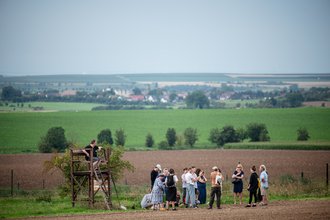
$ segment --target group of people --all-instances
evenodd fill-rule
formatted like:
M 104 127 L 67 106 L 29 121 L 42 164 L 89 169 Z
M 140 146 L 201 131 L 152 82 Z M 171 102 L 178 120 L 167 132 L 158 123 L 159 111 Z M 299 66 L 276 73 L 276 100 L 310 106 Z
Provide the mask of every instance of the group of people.
M 204 171 L 193 166 L 188 168 L 184 168 L 181 176 L 182 188 L 182 204 L 186 206 L 186 208 L 198 208 L 198 204 L 206 204 L 206 194 L 207 196 L 206 183 L 209 181 L 211 186 L 210 199 L 208 205 L 208 209 L 212 209 L 215 201 L 217 209 L 221 209 L 221 199 L 224 177 L 219 167 L 215 166 L 212 169 L 209 180 L 207 178 Z M 161 165 L 157 164 L 151 172 L 151 187 L 150 200 L 153 210 L 169 210 L 171 205 L 172 210 L 177 210 L 176 207 L 181 203 L 181 193 L 177 190 L 179 179 L 174 170 L 174 169 L 161 168 Z M 267 205 L 268 174 L 265 165 L 260 165 L 259 169 L 260 173 L 260 177 L 258 176 L 256 166 L 251 166 L 250 171 L 251 173 L 247 189 L 249 190 L 249 202 L 245 207 L 256 207 L 257 202 L 261 200 L 260 205 Z M 232 180 L 234 197 L 234 204 L 237 204 L 237 197 L 239 200 L 239 204 L 242 204 L 243 181 L 244 177 L 243 166 L 239 162 L 232 176 Z M 262 199 L 257 199 L 258 191 Z M 165 197 L 165 208 L 164 205 L 164 195 Z M 254 196 L 254 203 L 251 202 Z

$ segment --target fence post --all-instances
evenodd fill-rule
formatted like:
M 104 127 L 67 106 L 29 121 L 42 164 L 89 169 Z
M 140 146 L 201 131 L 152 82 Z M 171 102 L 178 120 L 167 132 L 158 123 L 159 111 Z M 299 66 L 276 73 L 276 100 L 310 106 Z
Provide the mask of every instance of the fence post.
M 304 173 L 302 171 L 301 173 L 301 179 L 305 178 L 304 177 Z
M 43 178 L 42 184 L 42 188 L 45 189 L 45 180 Z
M 13 191 L 14 185 L 13 187 L 14 181 L 12 180 L 14 180 L 13 176 L 14 178 L 14 172 L 15 171 L 11 170 L 11 195 L 13 198 Z
M 326 185 L 328 188 L 329 180 L 329 171 L 328 162 L 326 165 Z

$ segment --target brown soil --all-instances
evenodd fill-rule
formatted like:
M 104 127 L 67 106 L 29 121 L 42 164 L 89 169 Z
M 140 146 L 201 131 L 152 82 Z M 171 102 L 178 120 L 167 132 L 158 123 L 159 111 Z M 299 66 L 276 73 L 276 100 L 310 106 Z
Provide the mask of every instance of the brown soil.
M 134 174 L 126 173 L 122 182 L 131 185 L 142 185 L 150 183 L 150 171 L 157 163 L 161 164 L 163 168 L 174 168 L 181 175 L 181 170 L 185 167 L 193 165 L 205 170 L 208 176 L 212 166 L 219 166 L 222 170 L 225 176 L 230 177 L 237 163 L 241 162 L 245 168 L 245 172 L 249 173 L 248 167 L 255 165 L 266 164 L 271 181 L 278 180 L 280 176 L 289 174 L 299 178 L 303 171 L 304 177 L 325 181 L 325 171 L 326 163 L 330 163 L 330 151 L 297 151 L 275 150 L 188 150 L 184 151 L 157 151 L 135 152 L 125 152 L 124 159 L 128 160 L 135 166 L 135 170 Z M 43 162 L 51 158 L 52 154 L 23 154 L 19 155 L 0 155 L 0 187 L 10 187 L 10 177 L 11 169 L 14 169 L 14 183 L 16 187 L 18 182 L 21 189 L 41 189 L 43 185 L 43 180 L 45 180 L 45 188 L 52 188 L 58 186 L 64 182 L 64 180 L 59 171 L 53 173 L 43 174 Z
M 85 219 L 133 220 L 139 219 L 150 220 L 174 219 L 187 220 L 202 220 L 225 219 L 300 219 L 330 219 L 330 200 L 324 200 L 318 201 L 310 200 L 308 201 L 289 201 L 273 202 L 267 206 L 252 208 L 244 208 L 244 206 L 225 205 L 221 210 L 213 209 L 214 210 L 200 209 L 180 209 L 177 211 L 146 211 L 126 212 L 103 214 L 80 215 L 56 217 L 35 217 L 30 219 L 38 219 L 42 220 L 49 219 L 66 219 L 68 220 Z

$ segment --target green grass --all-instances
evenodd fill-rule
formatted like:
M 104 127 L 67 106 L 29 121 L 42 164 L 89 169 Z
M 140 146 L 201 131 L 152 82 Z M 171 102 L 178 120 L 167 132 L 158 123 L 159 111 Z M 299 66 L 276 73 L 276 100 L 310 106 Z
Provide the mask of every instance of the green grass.
M 97 106 L 106 106 L 102 104 L 84 103 L 63 102 L 25 102 L 22 108 L 20 104 L 18 108 L 16 103 L 9 103 L 7 107 L 3 102 L 3 106 L 0 106 L 0 113 L 1 111 L 10 112 L 22 112 L 33 111 L 32 107 L 43 107 L 44 112 L 45 111 L 91 111 L 91 109 Z M 8 107 L 12 105 L 16 107 Z
M 108 128 L 114 133 L 115 129 L 123 128 L 127 136 L 126 148 L 144 149 L 145 138 L 148 132 L 152 134 L 157 144 L 161 141 L 165 139 L 165 134 L 168 128 L 175 128 L 178 134 L 182 134 L 187 127 L 197 128 L 199 139 L 195 148 L 211 147 L 213 146 L 208 140 L 209 133 L 212 128 L 218 127 L 220 128 L 226 125 L 232 125 L 236 128 L 243 127 L 252 122 L 265 123 L 268 129 L 271 140 L 270 143 L 281 142 L 296 143 L 296 130 L 300 127 L 306 127 L 311 137 L 310 142 L 330 142 L 330 109 L 326 108 L 295 108 L 293 109 L 220 109 L 198 110 L 175 110 L 111 111 L 56 112 L 34 112 L 0 113 L 0 153 L 37 152 L 37 145 L 41 136 L 45 135 L 48 129 L 55 126 L 62 126 L 65 130 L 67 139 L 72 140 L 82 146 L 84 146 L 92 139 L 96 138 L 98 133 L 103 129 Z
M 73 209 L 70 198 L 62 198 L 57 195 L 57 191 L 23 191 L 15 192 L 14 197 L 9 197 L 11 191 L 7 190 L 0 190 L 0 218 L 21 218 L 35 216 L 56 216 L 101 213 L 118 212 L 119 203 L 114 192 L 112 197 L 113 205 L 113 210 L 111 211 L 105 210 L 102 197 L 97 194 L 95 206 L 94 208 L 89 208 L 87 200 L 81 199 L 82 195 L 78 195 L 78 201 Z M 284 175 L 280 182 L 278 181 L 270 185 L 269 196 L 271 202 L 279 200 L 304 200 L 309 199 L 326 200 L 330 200 L 330 196 L 327 189 L 323 183 L 309 180 L 303 181 L 293 178 L 288 175 Z M 127 212 L 135 210 L 141 210 L 140 202 L 149 189 L 149 185 L 141 186 L 135 186 L 119 185 L 118 188 L 120 204 L 127 208 Z M 229 205 L 233 204 L 232 185 L 228 180 L 224 182 L 221 203 Z M 247 204 L 248 198 L 248 190 L 243 190 L 243 202 Z M 44 197 L 42 196 L 51 193 L 51 201 L 45 201 L 39 199 Z M 210 186 L 208 182 L 207 189 L 207 202 L 209 199 L 209 194 Z M 207 208 L 206 204 L 200 206 L 200 208 Z M 179 185 L 178 189 L 181 193 L 181 188 Z M 284 181 L 289 178 L 290 182 Z M 248 180 L 244 180 L 246 185 L 247 181 Z M 85 194 L 83 198 L 87 198 Z

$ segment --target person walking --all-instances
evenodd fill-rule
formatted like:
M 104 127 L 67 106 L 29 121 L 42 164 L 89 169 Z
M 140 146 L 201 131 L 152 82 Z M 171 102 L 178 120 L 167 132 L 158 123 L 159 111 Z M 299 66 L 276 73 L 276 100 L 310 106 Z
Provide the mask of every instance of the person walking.
M 200 172 L 196 174 L 198 175 L 197 180 L 197 184 L 199 195 L 198 194 L 198 199 L 200 203 L 201 204 L 205 204 L 206 202 L 206 194 L 207 194 L 206 190 L 206 186 L 207 178 L 206 179 L 205 174 L 203 170 L 200 170 Z
M 259 170 L 261 172 L 260 175 L 260 182 L 261 184 L 260 188 L 262 198 L 262 202 L 259 204 L 263 206 L 268 204 L 268 198 L 267 193 L 269 185 L 268 182 L 268 174 L 265 165 L 260 165 Z
M 257 199 L 258 181 L 258 174 L 256 172 L 256 167 L 254 166 L 252 166 L 250 170 L 251 174 L 248 187 L 249 195 L 249 203 L 245 206 L 247 207 L 251 207 L 252 199 L 253 196 L 254 198 L 254 204 L 253 202 L 252 207 L 256 207 Z
M 221 185 L 223 180 L 223 176 L 221 175 L 220 175 L 218 167 L 215 166 L 211 169 L 213 170 L 211 173 L 210 177 L 211 183 L 211 187 L 210 200 L 208 209 L 212 209 L 215 197 L 216 195 L 216 204 L 218 209 L 221 209 L 220 204 L 221 206 Z M 220 176 L 220 180 L 217 181 L 217 176 Z
M 234 186 L 233 185 L 234 200 L 234 204 L 238 204 L 236 202 L 236 197 L 239 197 L 240 204 L 242 204 L 242 197 L 243 185 L 243 181 L 244 175 L 243 168 L 242 164 L 238 163 L 237 167 L 232 176 L 232 182 Z

